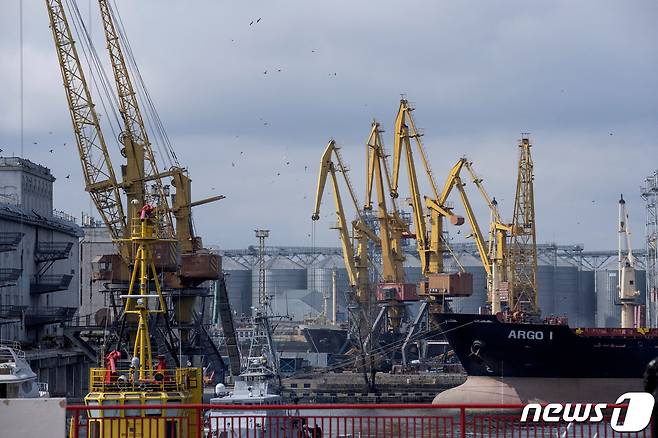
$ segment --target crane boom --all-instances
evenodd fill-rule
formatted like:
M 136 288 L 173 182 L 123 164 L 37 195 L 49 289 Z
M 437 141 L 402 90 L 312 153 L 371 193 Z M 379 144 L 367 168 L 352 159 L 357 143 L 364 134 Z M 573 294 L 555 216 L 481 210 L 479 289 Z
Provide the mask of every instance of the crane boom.
M 160 179 L 157 163 L 155 157 L 142 116 L 135 91 L 131 80 L 115 23 L 114 14 L 108 0 L 98 0 L 107 46 L 114 75 L 119 104 L 119 108 L 125 130 L 120 137 L 124 147 L 124 153 L 128 160 L 125 185 L 128 193 L 128 205 L 131 206 L 131 197 L 139 198 L 139 205 L 143 205 L 146 196 L 144 182 L 147 178 L 155 182 L 158 198 L 162 222 L 162 227 L 165 237 L 173 237 L 174 233 L 171 214 L 168 204 L 168 198 L 165 193 L 164 185 Z M 144 168 L 144 158 L 149 162 L 149 169 Z
M 383 149 L 383 142 L 379 123 L 374 120 L 366 146 L 368 154 L 366 202 L 364 209 L 372 209 L 372 188 L 374 183 L 377 193 L 377 215 L 380 226 L 380 236 L 382 259 L 382 273 L 384 282 L 400 282 L 404 280 L 403 257 L 400 251 L 401 247 L 400 241 L 402 233 L 398 220 L 399 216 L 394 205 L 392 211 L 389 215 L 385 199 L 390 192 L 390 185 L 386 165 L 386 156 Z M 384 182 L 386 177 L 389 192 L 385 193 Z
M 51 29 L 60 67 L 79 154 L 81 159 L 83 173 L 85 180 L 85 190 L 88 191 L 102 219 L 107 226 L 113 239 L 126 238 L 126 220 L 116 178 L 92 98 L 82 67 L 63 5 L 61 0 L 46 0 Z M 119 243 L 120 254 L 126 263 L 130 262 L 130 246 L 124 243 Z
M 354 231 L 354 238 L 357 242 L 357 249 L 356 254 L 350 236 L 336 173 L 341 172 L 346 183 L 350 187 L 349 180 L 346 175 L 347 170 L 341 157 L 337 152 L 338 146 L 333 138 L 328 144 L 321 158 L 316 195 L 315 205 L 312 217 L 314 221 L 319 219 L 321 203 L 327 179 L 330 176 L 334 194 L 335 211 L 338 223 L 336 227 L 339 232 L 343 257 L 350 285 L 354 291 L 358 303 L 365 306 L 369 303 L 369 282 L 367 254 L 367 240 L 376 238 L 375 233 L 365 224 L 359 210 L 359 205 L 354 192 L 350 190 L 351 197 L 358 214 L 358 219 L 352 222 L 352 227 Z M 333 158 L 337 160 L 338 166 L 334 164 Z

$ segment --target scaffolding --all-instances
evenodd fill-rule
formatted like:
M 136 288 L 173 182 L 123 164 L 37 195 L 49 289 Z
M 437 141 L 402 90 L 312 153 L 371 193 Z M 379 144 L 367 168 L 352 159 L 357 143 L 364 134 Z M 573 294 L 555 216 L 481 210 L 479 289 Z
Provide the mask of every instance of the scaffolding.
M 658 270 L 657 249 L 658 227 L 658 170 L 645 179 L 645 183 L 641 190 L 642 197 L 645 201 L 645 211 L 646 215 L 645 232 L 645 246 L 646 292 L 646 315 L 647 327 L 658 327 Z

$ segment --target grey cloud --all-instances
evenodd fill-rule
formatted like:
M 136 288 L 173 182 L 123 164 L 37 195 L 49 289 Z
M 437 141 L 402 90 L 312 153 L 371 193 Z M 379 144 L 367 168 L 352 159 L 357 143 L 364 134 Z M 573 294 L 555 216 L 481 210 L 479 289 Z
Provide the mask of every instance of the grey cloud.
M 473 161 L 507 214 L 511 214 L 519 132 L 530 131 L 534 143 L 539 241 L 582 242 L 591 248 L 615 247 L 616 200 L 620 191 L 628 198 L 636 247 L 640 245 L 643 211 L 638 189 L 645 175 L 655 168 L 658 105 L 657 12 L 656 2 L 554 1 L 379 2 L 375 9 L 370 2 L 217 2 L 117 1 L 141 69 L 182 162 L 191 169 L 196 197 L 225 193 L 229 199 L 198 209 L 195 221 L 206 241 L 228 247 L 252 242 L 253 226 L 268 226 L 279 243 L 310 244 L 310 215 L 319 155 L 331 135 L 339 140 L 359 191 L 363 186 L 363 145 L 373 116 L 384 124 L 387 146 L 392 146 L 391 129 L 401 92 L 417 105 L 416 116 L 439 181 L 458 157 L 467 154 Z M 73 138 L 43 2 L 25 1 L 25 155 L 50 166 L 57 177 L 56 200 L 59 208 L 75 212 L 89 208 L 73 146 Z M 0 140 L 18 150 L 18 2 L 11 2 L 0 19 L 0 60 L 5 67 L 0 73 Z M 327 194 L 322 221 L 316 225 L 316 244 L 335 244 L 331 199 Z M 91 1 L 94 38 L 104 60 L 103 41 L 95 4 Z M 50 155 L 46 146 L 51 139 L 70 148 Z M 120 162 L 113 135 L 108 132 L 116 166 Z M 486 210 L 474 200 L 482 225 L 486 223 Z M 283 155 L 289 156 L 293 167 L 281 164 Z M 249 27 L 249 22 L 261 16 L 261 22 Z M 84 15 L 87 2 L 79 2 Z

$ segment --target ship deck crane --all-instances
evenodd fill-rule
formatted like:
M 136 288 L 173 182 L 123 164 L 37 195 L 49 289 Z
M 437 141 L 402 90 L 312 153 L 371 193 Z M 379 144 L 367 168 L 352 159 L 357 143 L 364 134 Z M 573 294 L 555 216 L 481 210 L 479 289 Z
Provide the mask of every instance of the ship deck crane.
M 618 255 L 618 286 L 621 309 L 621 328 L 636 328 L 640 326 L 640 320 L 638 312 L 639 308 L 637 302 L 637 298 L 640 294 L 636 287 L 635 264 L 635 257 L 633 256 L 630 235 L 630 229 L 628 225 L 629 216 L 626 207 L 626 202 L 621 194 L 619 202 Z

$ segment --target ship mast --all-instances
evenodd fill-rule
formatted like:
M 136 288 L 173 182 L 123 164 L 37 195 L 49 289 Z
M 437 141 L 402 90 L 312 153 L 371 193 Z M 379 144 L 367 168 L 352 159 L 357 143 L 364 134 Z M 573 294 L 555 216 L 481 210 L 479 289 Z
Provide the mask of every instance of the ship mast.
M 632 328 L 637 327 L 638 323 L 635 317 L 636 310 L 638 306 L 636 300 L 640 292 L 636 290 L 635 273 L 635 259 L 632 253 L 632 248 L 630 238 L 630 231 L 628 225 L 628 213 L 626 210 L 626 203 L 622 194 L 619 201 L 618 254 L 618 288 L 621 307 L 621 328 Z

